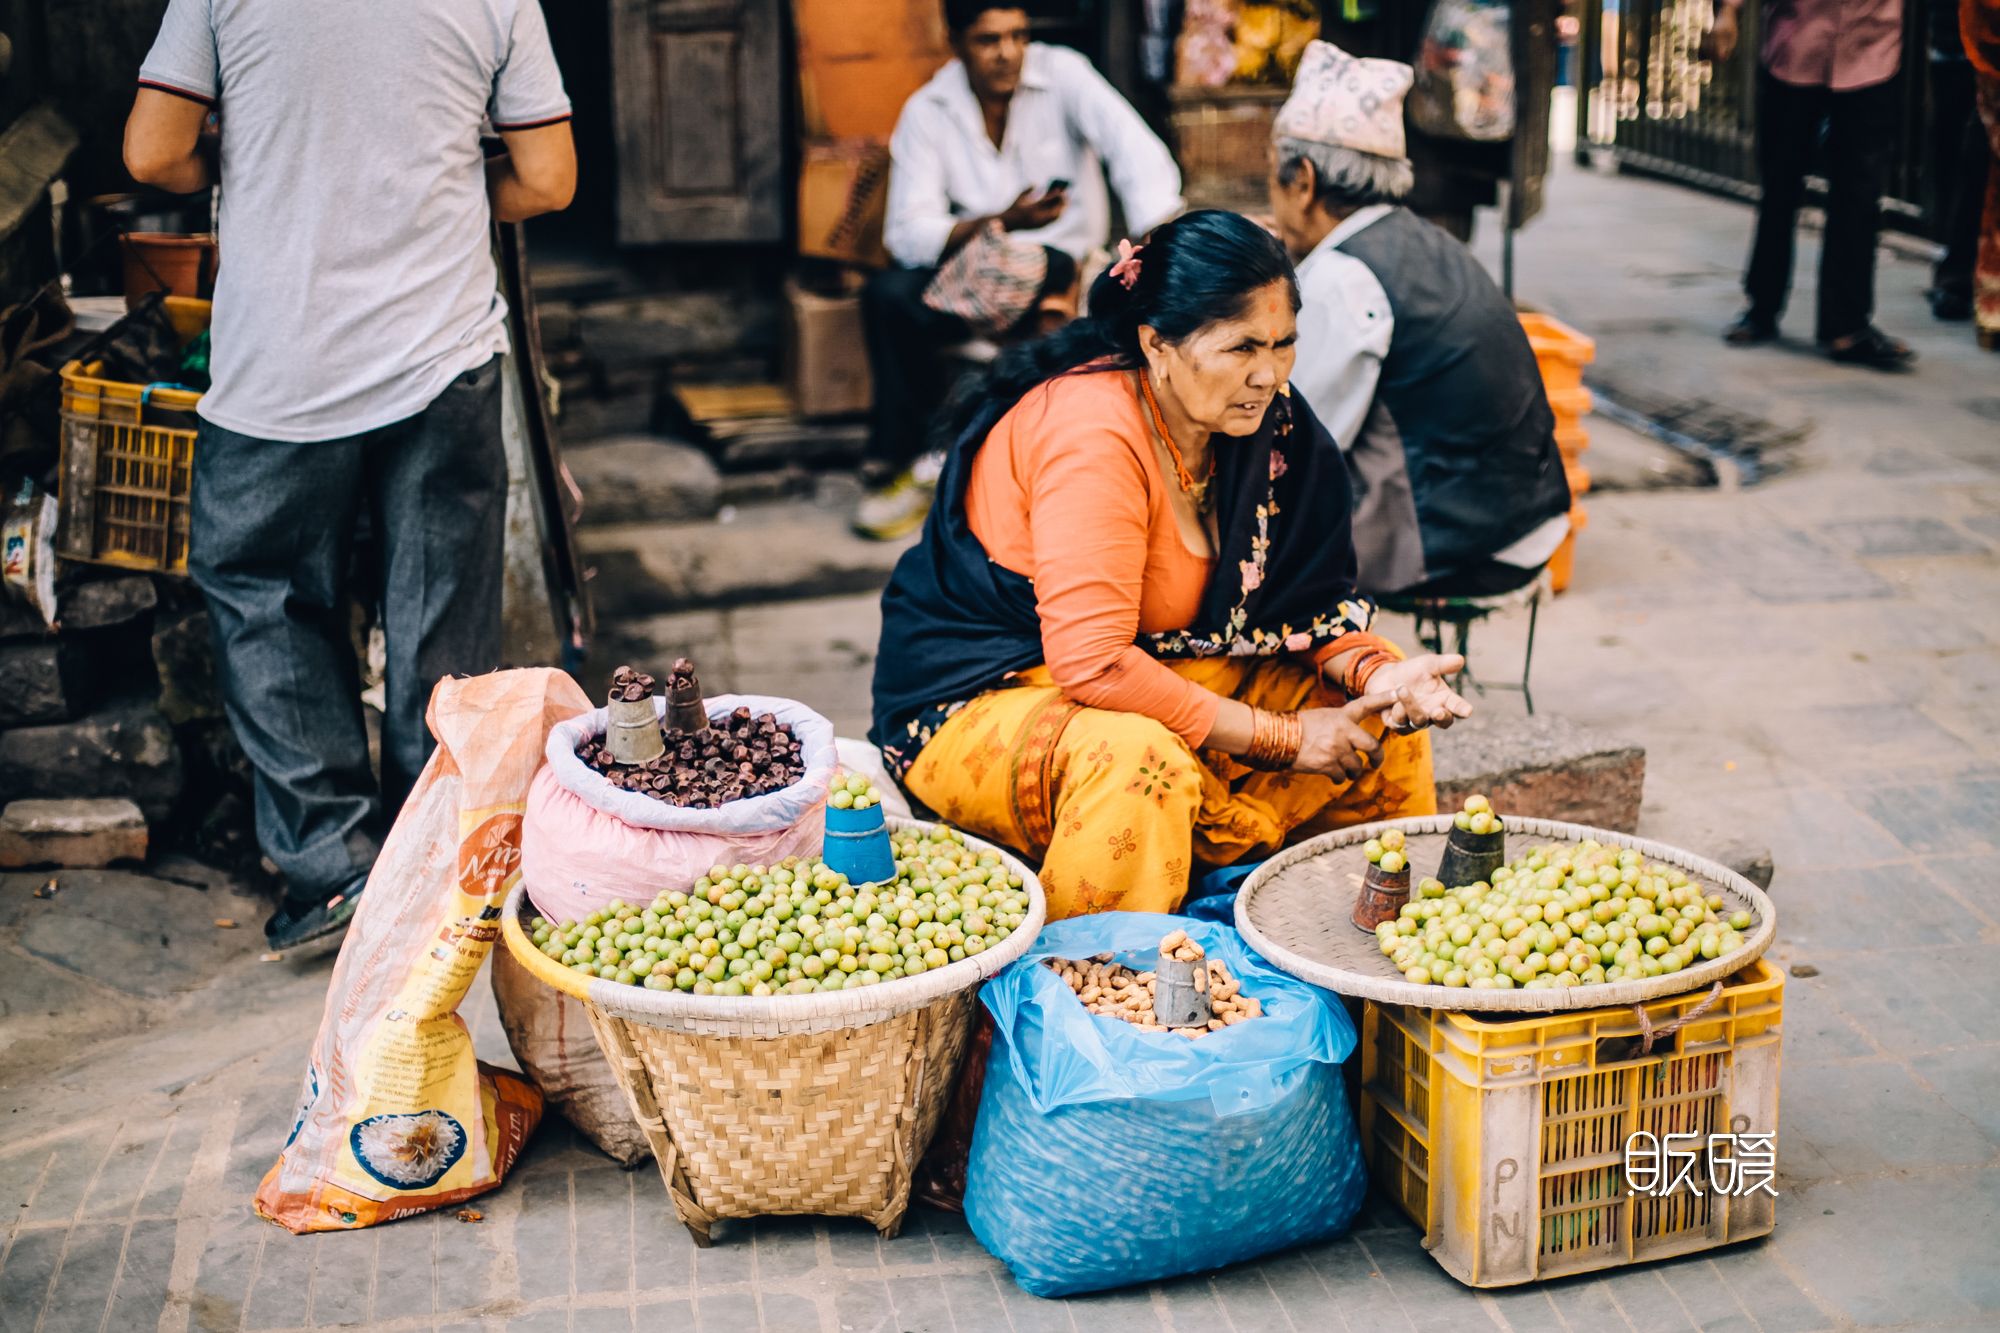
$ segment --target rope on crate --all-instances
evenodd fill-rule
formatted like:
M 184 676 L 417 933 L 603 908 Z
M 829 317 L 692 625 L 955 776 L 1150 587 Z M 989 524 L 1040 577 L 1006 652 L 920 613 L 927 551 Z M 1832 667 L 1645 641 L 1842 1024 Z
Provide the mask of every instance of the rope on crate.
M 1655 1041 L 1669 1039 L 1683 1027 L 1708 1013 L 1721 999 L 1725 983 L 1717 981 L 1708 996 L 1695 1007 L 1664 1027 L 1655 1030 L 1644 1003 L 1634 1005 L 1633 1009 L 1640 1027 L 1642 1040 L 1638 1055 L 1642 1059 L 1648 1057 Z

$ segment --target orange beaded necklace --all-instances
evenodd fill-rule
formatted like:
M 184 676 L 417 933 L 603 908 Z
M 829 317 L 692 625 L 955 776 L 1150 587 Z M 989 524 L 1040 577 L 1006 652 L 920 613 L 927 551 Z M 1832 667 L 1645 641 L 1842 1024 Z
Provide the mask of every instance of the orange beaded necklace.
M 1193 479 L 1165 422 L 1147 372 L 1140 370 L 1140 381 L 1143 395 L 1150 410 L 1154 425 L 1167 447 L 1174 463 L 1178 485 L 1193 501 L 1199 512 L 1205 512 L 1208 505 L 1208 488 L 1216 469 L 1216 460 L 1212 451 L 1209 463 L 1209 476 L 1198 483 Z

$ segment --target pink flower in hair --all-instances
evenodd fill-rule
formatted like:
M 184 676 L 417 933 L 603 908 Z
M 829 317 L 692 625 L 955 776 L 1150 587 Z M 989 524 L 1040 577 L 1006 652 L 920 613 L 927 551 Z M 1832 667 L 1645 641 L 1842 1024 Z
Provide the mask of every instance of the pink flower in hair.
M 1128 290 L 1132 289 L 1139 277 L 1140 271 L 1139 253 L 1143 246 L 1135 246 L 1127 239 L 1120 239 L 1119 244 L 1119 261 L 1108 270 L 1112 276 L 1120 280 L 1123 286 Z

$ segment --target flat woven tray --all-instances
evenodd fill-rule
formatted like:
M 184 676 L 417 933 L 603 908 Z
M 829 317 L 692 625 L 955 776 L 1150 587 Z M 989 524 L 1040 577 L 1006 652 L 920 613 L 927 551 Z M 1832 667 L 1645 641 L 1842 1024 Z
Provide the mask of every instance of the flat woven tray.
M 1756 918 L 1738 951 L 1657 977 L 1587 986 L 1500 990 L 1418 985 L 1406 981 L 1380 949 L 1374 934 L 1355 927 L 1349 919 L 1367 862 L 1363 844 L 1390 827 L 1405 831 L 1413 885 L 1437 869 L 1453 819 L 1449 815 L 1408 818 L 1352 827 L 1317 837 L 1279 853 L 1248 877 L 1237 899 L 1234 922 L 1253 950 L 1279 968 L 1323 988 L 1376 1001 L 1443 1010 L 1541 1012 L 1623 1006 L 1706 987 L 1737 972 L 1767 949 L 1775 936 L 1775 912 L 1769 898 L 1751 882 L 1726 867 L 1674 847 L 1602 829 L 1556 821 L 1505 817 L 1509 861 L 1533 846 L 1594 840 L 1603 845 L 1637 850 L 1647 859 L 1676 867 L 1703 886 L 1705 895 L 1720 892 L 1731 911 L 1747 906 Z
M 857 989 L 801 995 L 783 994 L 766 997 L 702 995 L 678 991 L 656 991 L 596 978 L 588 979 L 544 955 L 530 941 L 524 927 L 536 912 L 523 881 L 511 892 L 502 911 L 502 938 L 514 957 L 541 980 L 612 1015 L 646 1026 L 702 1036 L 772 1038 L 831 1032 L 881 1023 L 981 984 L 1030 948 L 1045 921 L 1046 900 L 1034 871 L 1006 849 L 966 835 L 967 847 L 996 853 L 1008 871 L 1021 876 L 1030 898 L 1026 920 L 1001 942 L 977 955 L 916 975 Z M 885 819 L 890 830 L 928 832 L 936 825 L 889 816 Z

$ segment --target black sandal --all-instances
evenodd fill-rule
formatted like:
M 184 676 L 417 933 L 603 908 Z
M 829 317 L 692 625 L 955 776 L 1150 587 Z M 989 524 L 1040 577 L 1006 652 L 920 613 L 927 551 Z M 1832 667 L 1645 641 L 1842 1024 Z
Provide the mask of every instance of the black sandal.
M 1774 341 L 1780 336 L 1776 320 L 1746 310 L 1723 332 L 1724 341 L 1732 345 L 1745 346 Z
M 1942 322 L 1963 322 L 1971 319 L 1973 312 L 1972 296 L 1970 290 L 1956 287 L 1932 287 L 1926 293 L 1935 319 Z
M 1853 341 L 1844 346 L 1836 346 L 1831 340 L 1822 344 L 1831 360 L 1842 363 L 1863 365 L 1882 370 L 1901 369 L 1914 362 L 1916 353 L 1905 344 L 1888 336 L 1872 325 L 1868 325 L 1853 336 Z

